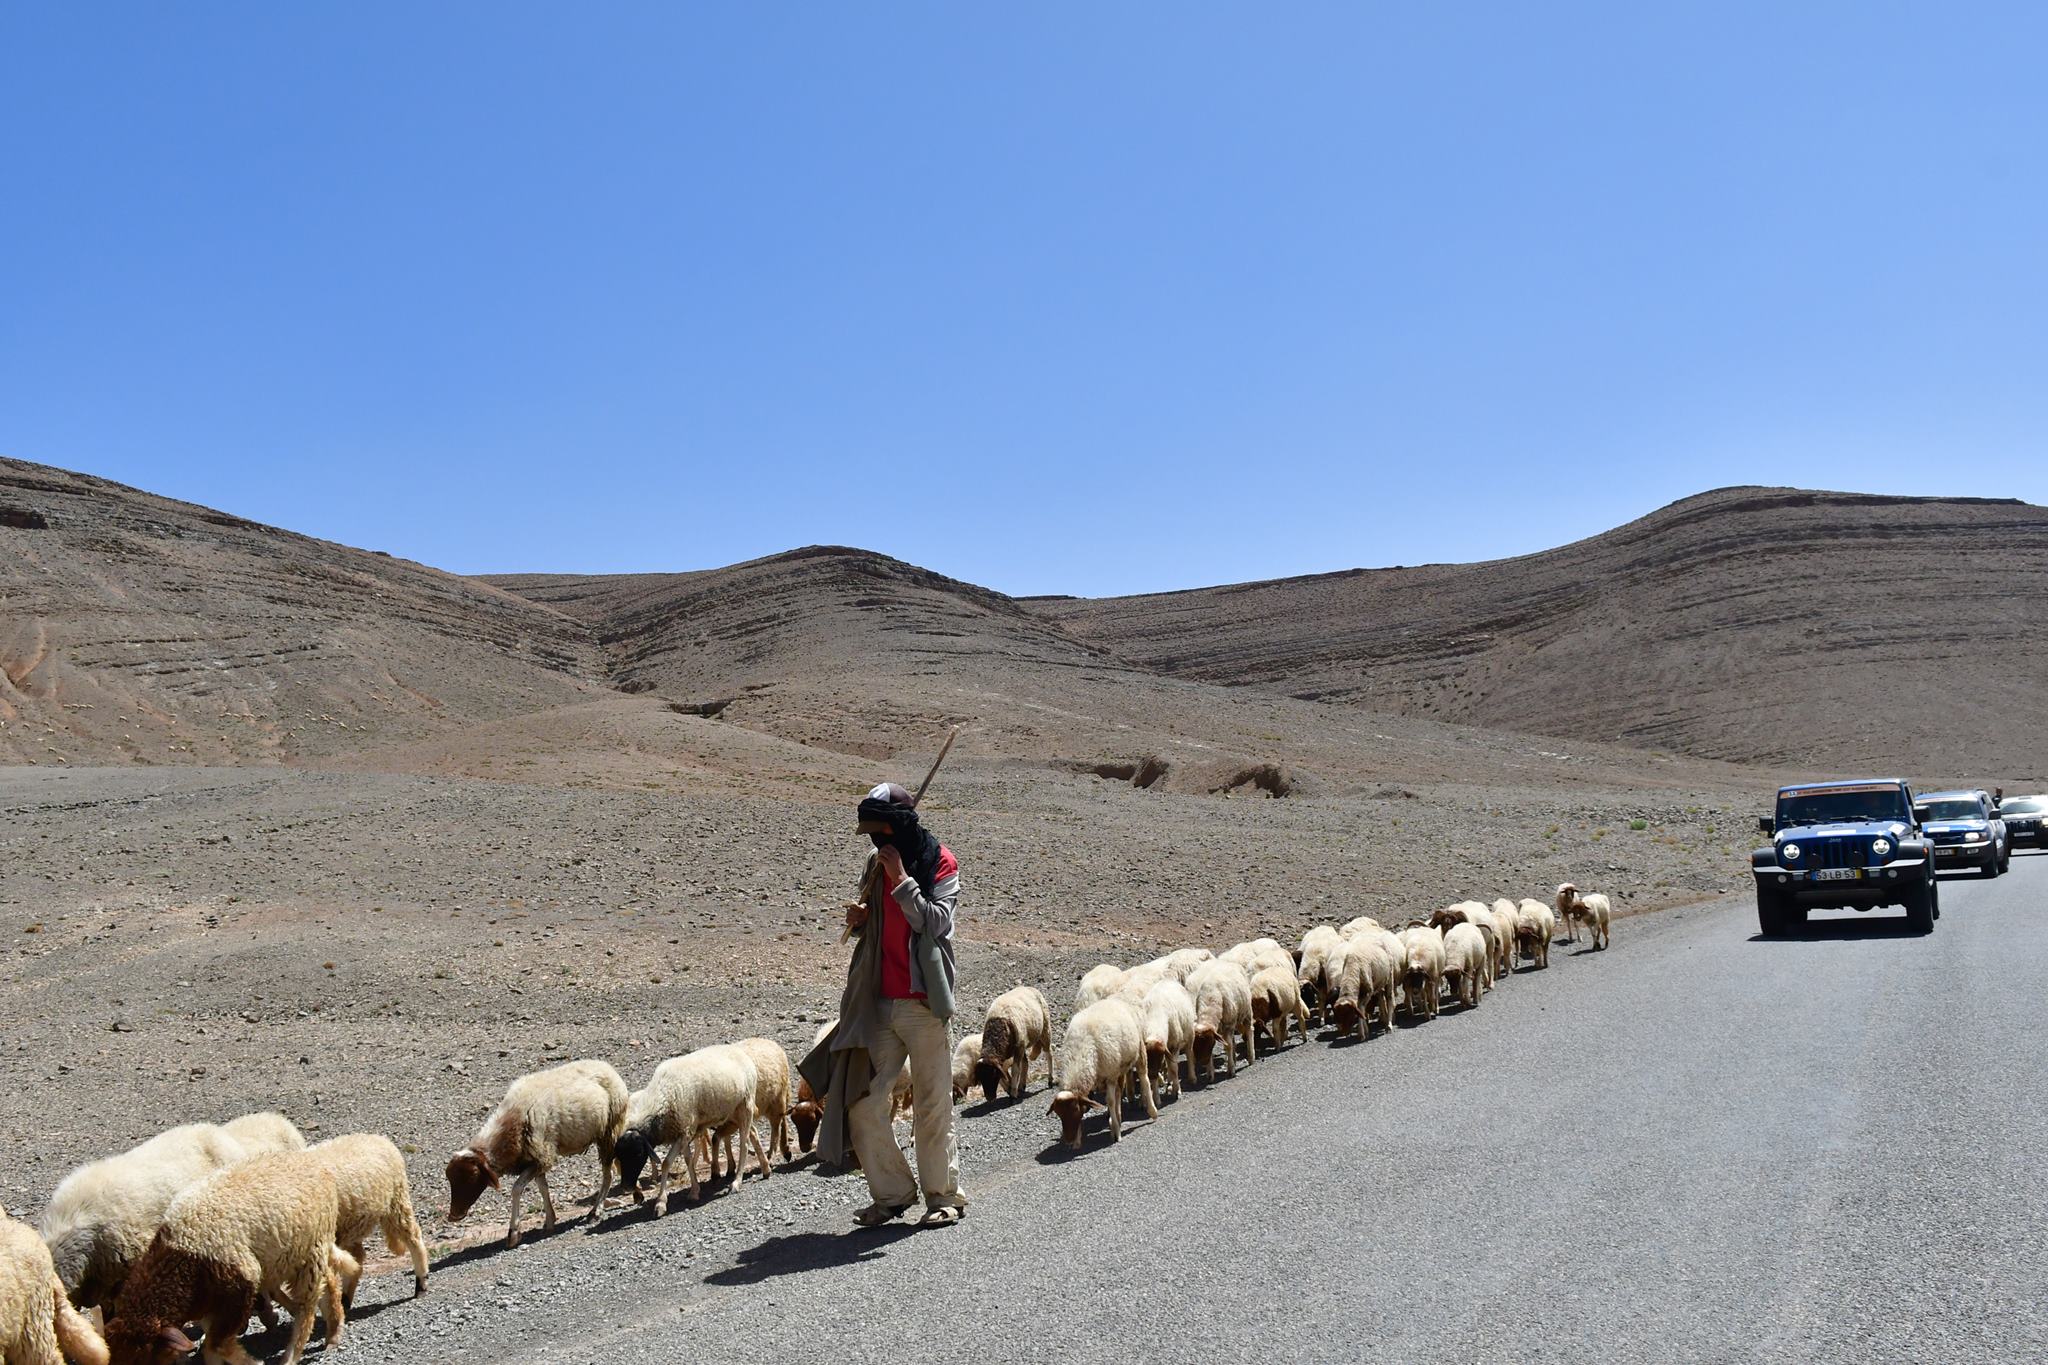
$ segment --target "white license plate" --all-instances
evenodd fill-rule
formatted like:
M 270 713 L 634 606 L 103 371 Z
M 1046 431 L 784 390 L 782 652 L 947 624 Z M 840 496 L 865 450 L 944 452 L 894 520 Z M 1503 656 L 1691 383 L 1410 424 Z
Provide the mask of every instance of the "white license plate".
M 1855 880 L 1860 877 L 1860 869 L 1846 868 L 1844 869 L 1824 869 L 1816 871 L 1813 875 L 1815 880 L 1822 881 L 1832 881 Z
M 1946 847 L 1939 847 L 1936 851 L 1939 856 L 1948 857 L 1957 856 L 1965 851 L 1963 848 L 1955 846 L 1948 846 Z

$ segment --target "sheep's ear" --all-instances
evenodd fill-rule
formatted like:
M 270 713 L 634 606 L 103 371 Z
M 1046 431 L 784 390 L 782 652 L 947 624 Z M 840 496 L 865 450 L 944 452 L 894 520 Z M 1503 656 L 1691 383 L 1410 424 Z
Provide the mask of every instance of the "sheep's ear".
M 178 1356 L 189 1354 L 199 1349 L 178 1326 L 168 1326 L 159 1335 L 158 1344 L 162 1349 L 173 1352 Z
M 483 1165 L 483 1170 L 491 1188 L 498 1191 L 502 1192 L 502 1187 L 497 1173 L 487 1165 Z
M 1058 1102 L 1056 1097 L 1046 1111 L 1047 1115 L 1053 1115 L 1057 1113 Z
M 1091 1095 L 1084 1099 L 1084 1108 L 1090 1108 L 1107 1110 L 1108 1106 Z

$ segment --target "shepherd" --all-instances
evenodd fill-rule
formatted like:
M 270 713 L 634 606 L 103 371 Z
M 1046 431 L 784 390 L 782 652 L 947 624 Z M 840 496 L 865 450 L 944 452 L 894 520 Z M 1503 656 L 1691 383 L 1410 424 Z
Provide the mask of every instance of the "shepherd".
M 824 1101 L 819 1147 L 821 1161 L 844 1167 L 850 1146 L 868 1181 L 872 1202 L 854 1217 L 861 1227 L 881 1227 L 901 1217 L 922 1193 L 926 1209 L 920 1226 L 941 1226 L 959 1221 L 968 1204 L 959 1187 L 951 1082 L 951 1046 L 948 1031 L 955 990 L 954 928 L 959 879 L 957 859 L 921 822 L 915 806 L 920 796 L 893 782 L 871 789 L 857 807 L 857 830 L 875 845 L 857 899 L 844 905 L 847 931 L 858 936 L 836 1027 L 802 1063 L 801 1072 Z M 894 1137 L 890 1109 L 890 1086 L 907 1059 L 912 1080 L 916 1178 Z

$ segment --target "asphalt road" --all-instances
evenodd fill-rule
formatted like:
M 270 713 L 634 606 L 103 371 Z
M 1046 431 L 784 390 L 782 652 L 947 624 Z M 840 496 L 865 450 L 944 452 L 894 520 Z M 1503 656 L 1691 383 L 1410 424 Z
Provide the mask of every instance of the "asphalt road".
M 635 1212 L 500 1253 L 476 1249 L 440 1266 L 428 1300 L 365 1308 L 346 1358 L 463 1361 L 1094 1360 L 2037 1360 L 2048 1357 L 2048 991 L 2048 855 L 2025 853 L 1998 881 L 1946 880 L 1936 933 L 1908 937 L 1888 912 L 1822 917 L 1804 940 L 1760 941 L 1751 907 L 1738 900 L 1618 922 L 1610 952 L 1580 955 L 1560 942 L 1547 972 L 1523 971 L 1480 1006 L 1353 1047 L 1314 1042 L 1261 1063 L 1070 1159 L 1046 1149 L 1055 1131 L 1042 1102 L 963 1118 L 972 1213 L 962 1226 L 926 1232 L 842 1232 L 861 1184 L 794 1169 L 649 1225 Z M 398 1289 L 402 1277 L 385 1273 L 365 1300 Z

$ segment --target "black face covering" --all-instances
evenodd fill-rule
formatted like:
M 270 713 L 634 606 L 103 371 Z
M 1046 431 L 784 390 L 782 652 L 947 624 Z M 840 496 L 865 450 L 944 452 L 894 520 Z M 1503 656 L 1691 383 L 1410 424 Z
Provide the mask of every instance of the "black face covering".
M 902 858 L 905 872 L 917 882 L 922 892 L 929 896 L 934 888 L 940 851 L 939 841 L 922 827 L 915 809 L 907 805 L 871 798 L 861 801 L 858 810 L 858 820 L 884 822 L 890 826 L 890 833 L 870 835 L 877 848 L 888 846 L 894 847 Z

